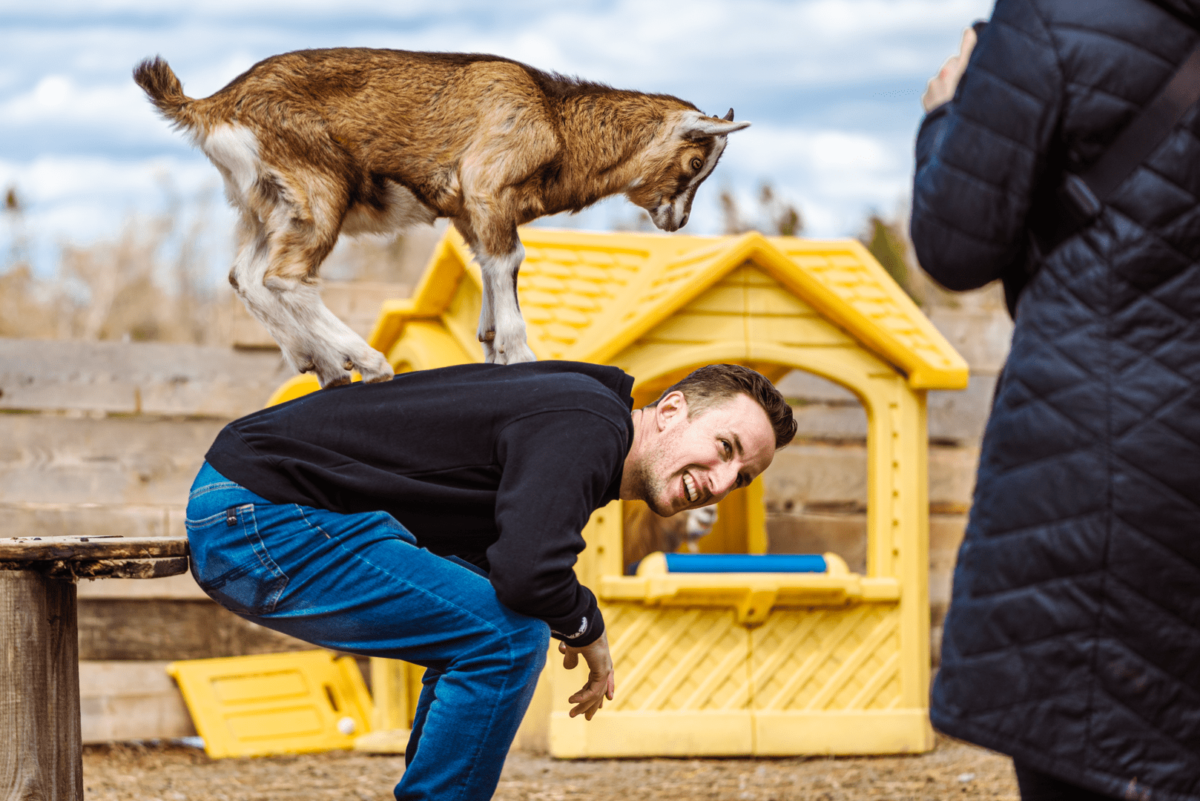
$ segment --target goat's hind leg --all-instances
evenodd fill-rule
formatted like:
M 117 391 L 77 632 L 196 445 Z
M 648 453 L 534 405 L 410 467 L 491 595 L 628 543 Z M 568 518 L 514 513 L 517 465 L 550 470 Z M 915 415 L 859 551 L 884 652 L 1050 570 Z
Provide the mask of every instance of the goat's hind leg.
M 302 225 L 299 230 L 291 226 L 271 249 L 270 263 L 264 278 L 264 284 L 290 316 L 291 324 L 285 335 L 290 341 L 297 369 L 315 371 L 322 387 L 346 384 L 352 379 L 348 371 L 357 369 L 366 383 L 387 380 L 393 376 L 393 370 L 384 356 L 372 348 L 357 334 L 328 310 L 321 299 L 316 276 L 317 269 L 332 248 L 336 235 L 329 242 L 315 242 Z
M 322 387 L 350 383 L 350 370 L 358 368 L 365 382 L 387 380 L 394 374 L 386 359 L 330 312 L 321 300 L 315 273 L 336 241 L 337 231 L 322 230 L 316 221 L 293 214 L 289 204 L 281 201 L 266 225 L 260 226 L 250 257 L 234 265 L 240 294 L 255 317 L 262 321 L 279 344 L 288 362 L 299 372 L 315 372 Z

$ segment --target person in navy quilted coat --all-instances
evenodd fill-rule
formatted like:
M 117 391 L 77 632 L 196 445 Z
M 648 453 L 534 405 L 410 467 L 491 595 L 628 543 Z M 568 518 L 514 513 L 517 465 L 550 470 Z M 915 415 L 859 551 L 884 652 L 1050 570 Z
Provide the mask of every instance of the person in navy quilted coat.
M 932 703 L 932 721 L 940 731 L 1013 756 L 1023 798 L 1116 798 L 1161 801 L 1200 801 L 1200 110 L 1192 107 L 1148 159 L 1111 194 L 1100 219 L 1053 250 L 1018 297 L 1012 346 L 985 433 L 973 506 L 958 560 Z M 964 291 L 1022 272 L 1033 204 L 1064 177 L 1095 162 L 1119 132 L 1164 86 L 1200 40 L 1200 0 L 997 0 L 990 23 L 931 81 L 917 144 L 911 231 L 920 263 L 941 285 Z

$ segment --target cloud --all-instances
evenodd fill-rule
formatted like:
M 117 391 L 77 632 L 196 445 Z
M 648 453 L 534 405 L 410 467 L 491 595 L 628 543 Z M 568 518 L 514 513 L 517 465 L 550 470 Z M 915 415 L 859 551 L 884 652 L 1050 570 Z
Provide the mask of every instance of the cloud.
M 135 216 L 162 212 L 172 203 L 194 203 L 219 196 L 219 178 L 215 170 L 204 161 L 156 158 L 139 161 L 120 161 L 103 158 L 42 157 L 26 163 L 0 161 L 0 186 L 15 188 L 25 210 L 25 225 L 32 238 L 45 241 L 83 243 L 116 237 L 125 223 Z

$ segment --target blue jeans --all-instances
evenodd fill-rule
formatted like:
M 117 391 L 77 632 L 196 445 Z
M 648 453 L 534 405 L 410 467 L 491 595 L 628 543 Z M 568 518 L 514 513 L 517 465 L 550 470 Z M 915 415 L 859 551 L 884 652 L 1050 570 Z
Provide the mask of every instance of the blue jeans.
M 194 482 L 186 513 L 193 576 L 204 591 L 222 606 L 255 623 L 320 646 L 356 654 L 409 661 L 427 669 L 406 754 L 406 770 L 394 793 L 398 801 L 421 799 L 460 801 L 491 798 L 515 733 L 529 703 L 546 657 L 550 629 L 545 623 L 503 607 L 486 577 L 469 565 L 437 556 L 417 546 L 414 536 L 386 512 L 342 514 L 300 505 L 272 503 L 227 479 L 206 463 Z

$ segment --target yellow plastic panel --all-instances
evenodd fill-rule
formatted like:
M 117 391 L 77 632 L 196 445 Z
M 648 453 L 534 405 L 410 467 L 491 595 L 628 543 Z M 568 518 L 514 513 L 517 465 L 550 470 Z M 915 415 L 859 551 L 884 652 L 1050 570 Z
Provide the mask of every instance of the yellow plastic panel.
M 814 713 L 837 710 L 893 709 L 900 701 L 898 616 L 896 606 L 889 604 L 860 604 L 844 609 L 775 610 L 763 626 L 754 629 L 750 632 L 752 679 L 756 711 L 777 712 L 801 711 Z
M 829 711 L 821 713 L 777 713 L 755 712 L 754 717 L 755 754 L 759 756 L 888 754 L 923 753 L 932 750 L 934 737 L 925 709 L 904 709 L 885 711 Z
M 407 325 L 404 336 L 387 354 L 389 361 L 397 372 L 437 368 L 475 362 L 475 356 L 464 349 L 455 337 L 450 334 L 441 323 L 426 321 L 414 321 Z
M 206 752 L 212 758 L 256 756 L 353 748 L 355 737 L 370 731 L 371 701 L 354 659 L 316 651 L 171 662 L 166 670 L 178 683 L 199 735 L 204 739 Z
M 604 611 L 616 674 L 621 677 L 621 692 L 605 710 L 650 712 L 733 711 L 749 707 L 748 676 L 745 667 L 748 631 L 737 625 L 730 611 L 715 609 L 648 609 L 632 604 L 605 606 Z

